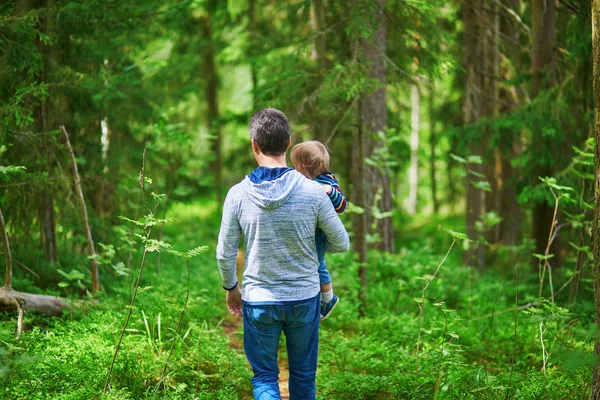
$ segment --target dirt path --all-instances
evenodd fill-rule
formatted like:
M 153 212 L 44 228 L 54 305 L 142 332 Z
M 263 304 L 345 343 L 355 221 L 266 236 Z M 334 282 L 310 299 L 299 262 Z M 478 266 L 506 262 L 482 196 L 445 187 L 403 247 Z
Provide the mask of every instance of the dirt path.
M 243 340 L 242 331 L 240 328 L 243 319 L 231 316 L 231 317 L 224 321 L 222 325 L 226 335 L 230 340 L 230 346 L 237 350 L 243 350 Z M 282 400 L 289 400 L 289 392 L 288 385 L 289 373 L 287 359 L 281 359 L 280 357 L 279 362 L 280 375 L 279 373 L 279 386 Z

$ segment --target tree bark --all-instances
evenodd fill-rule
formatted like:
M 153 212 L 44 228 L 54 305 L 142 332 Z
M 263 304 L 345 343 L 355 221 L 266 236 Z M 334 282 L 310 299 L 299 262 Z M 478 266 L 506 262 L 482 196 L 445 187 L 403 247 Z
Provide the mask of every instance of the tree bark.
M 222 141 L 221 126 L 218 102 L 218 91 L 219 79 L 215 61 L 216 54 L 212 34 L 211 17 L 205 17 L 202 25 L 204 38 L 208 44 L 205 45 L 203 59 L 204 59 L 203 72 L 206 83 L 204 94 L 207 104 L 206 124 L 211 138 L 211 151 L 214 157 L 211 163 L 211 170 L 214 177 L 216 198 L 218 206 L 222 205 L 223 200 L 222 191 Z
M 254 49 L 256 45 L 258 40 L 256 26 L 256 0 L 249 0 L 249 22 L 250 46 L 251 48 L 250 53 L 250 57 L 254 56 Z M 258 74 L 254 62 L 250 62 L 250 66 L 252 82 L 252 94 L 253 98 L 252 102 L 253 106 L 253 113 L 257 111 L 257 102 Z
M 8 235 L 5 225 L 3 214 L 0 208 L 0 233 L 2 233 L 5 256 L 5 260 L 6 264 L 5 269 L 5 278 L 4 287 L 7 291 L 12 289 L 12 257 Z
M 600 0 L 592 0 L 592 33 L 593 57 L 594 120 L 595 156 L 594 206 L 594 212 L 592 234 L 594 291 L 595 299 L 595 317 L 596 323 L 600 328 Z M 600 365 L 596 365 L 593 372 L 592 395 L 592 400 L 600 400 Z M 595 347 L 595 354 L 600 357 L 600 341 L 596 334 Z
M 386 133 L 387 125 L 387 110 L 385 102 L 386 96 L 385 89 L 386 79 L 384 57 L 386 46 L 386 32 L 384 11 L 385 7 L 385 0 L 378 0 L 374 2 L 366 2 L 362 4 L 373 17 L 373 37 L 369 39 L 360 39 L 360 47 L 362 59 L 369 70 L 369 77 L 378 80 L 381 86 L 372 93 L 363 96 L 360 102 L 360 117 L 361 131 L 364 138 L 364 158 L 371 158 L 378 147 L 383 145 L 376 137 L 379 132 Z M 373 222 L 373 215 L 370 208 L 376 205 L 382 214 L 393 210 L 392 192 L 390 186 L 389 170 L 385 164 L 377 167 L 365 166 L 365 178 L 368 178 L 369 186 L 365 194 L 367 222 L 368 226 L 375 226 L 371 233 L 380 235 L 379 250 L 394 252 L 394 234 L 391 216 L 378 219 Z M 381 199 L 375 204 L 378 193 Z
M 9 311 L 18 309 L 15 300 L 23 305 L 24 309 L 30 311 L 34 311 L 50 315 L 57 316 L 61 314 L 63 309 L 70 307 L 66 301 L 59 297 L 26 293 L 7 289 L 3 287 L 0 290 L 0 311 Z
M 416 214 L 417 208 L 418 184 L 418 162 L 419 140 L 419 131 L 420 97 L 418 85 L 414 83 L 411 87 L 411 138 L 410 142 L 411 152 L 411 158 L 409 170 L 409 192 L 407 212 L 412 216 Z
M 484 59 L 485 67 L 484 73 L 485 81 L 484 87 L 485 99 L 484 105 L 485 109 L 484 115 L 488 118 L 494 118 L 498 116 L 499 112 L 499 87 L 498 83 L 500 62 L 499 57 L 499 6 L 496 0 L 484 0 L 484 19 L 485 23 L 482 27 L 485 39 L 485 55 Z M 486 139 L 486 153 L 485 166 L 486 178 L 490 184 L 491 192 L 485 193 L 485 211 L 500 213 L 501 203 L 500 190 L 502 186 L 501 177 L 501 165 L 500 156 L 497 146 L 490 146 L 494 133 L 491 129 L 487 128 L 485 133 Z M 499 234 L 500 224 L 486 228 L 486 238 L 488 242 L 493 243 L 499 240 Z
M 100 290 L 99 281 L 99 276 L 95 250 L 88 217 L 86 204 L 81 185 L 81 178 L 79 174 L 73 149 L 70 142 L 68 134 L 64 126 L 61 125 L 60 128 L 64 136 L 69 154 L 71 159 L 74 183 L 82 214 L 82 218 L 88 247 L 88 253 L 90 261 L 90 267 L 92 283 L 92 292 L 96 292 Z
M 533 38 L 532 57 L 532 68 L 533 78 L 531 94 L 532 98 L 536 97 L 540 90 L 556 86 L 556 65 L 555 58 L 556 36 L 555 2 L 546 0 L 532 0 L 532 34 Z M 535 204 L 532 217 L 533 234 L 536 246 L 535 252 L 540 254 L 544 253 L 551 227 L 553 223 L 553 207 L 546 202 Z M 551 176 L 553 172 L 551 165 L 539 165 L 533 173 L 534 185 L 539 184 L 539 177 Z M 535 152 L 540 152 L 549 147 L 548 139 L 543 137 L 540 132 L 535 132 L 533 147 Z M 557 266 L 560 262 L 557 242 L 555 241 L 551 251 L 554 255 L 554 261 Z M 537 266 L 538 261 L 534 259 L 532 263 Z
M 430 171 L 431 191 L 434 215 L 439 213 L 439 205 L 437 197 L 436 167 L 436 145 L 435 116 L 434 105 L 435 85 L 433 80 L 433 76 L 430 76 L 429 97 L 428 102 L 429 124 L 430 136 L 429 134 L 430 156 Z
M 50 263 L 55 263 L 57 259 L 56 229 L 54 203 L 51 189 L 46 186 L 42 189 L 40 209 L 41 236 L 47 258 Z M 45 155 L 46 169 L 49 178 L 52 174 L 53 166 L 52 160 L 53 156 L 53 150 L 51 140 L 47 135 L 48 131 L 48 98 L 43 98 L 36 113 L 37 125 L 40 132 L 44 134 L 43 143 L 43 151 Z M 42 43 L 40 46 L 43 56 L 44 65 L 39 77 L 41 82 L 47 82 L 46 75 L 46 69 L 48 68 L 47 51 Z
M 352 198 L 355 205 L 362 208 L 365 211 L 361 213 L 355 213 L 353 217 L 353 230 L 355 234 L 353 242 L 354 250 L 358 255 L 358 261 L 359 265 L 358 276 L 361 283 L 360 285 L 359 298 L 360 303 L 359 310 L 359 315 L 363 317 L 366 313 L 367 303 L 368 284 L 367 273 L 368 269 L 367 258 L 367 244 L 366 240 L 367 232 L 367 215 L 366 211 L 369 206 L 366 201 L 366 191 L 369 190 L 368 185 L 365 180 L 365 175 L 364 150 L 366 140 L 360 123 L 357 128 L 354 132 L 353 137 L 352 155 L 353 165 L 352 171 L 353 191 Z M 360 110 L 360 105 L 358 105 L 356 111 Z
M 520 243 L 522 238 L 521 222 L 523 217 L 521 208 L 517 201 L 516 181 L 517 176 L 510 162 L 521 154 L 520 141 L 520 132 L 512 132 L 506 136 L 505 144 L 501 149 L 500 155 L 501 159 L 501 172 L 499 192 L 501 197 L 499 214 L 502 220 L 500 224 L 499 240 L 506 245 L 516 245 Z M 503 7 L 500 11 L 500 29 L 503 37 L 508 39 L 501 42 L 503 46 L 503 52 L 507 58 L 513 60 L 518 59 L 518 54 L 514 49 L 514 43 L 519 43 L 519 28 L 512 15 Z M 520 105 L 519 98 L 515 88 L 504 88 L 500 90 L 499 97 L 501 108 L 499 113 L 508 114 Z M 504 66 L 500 72 L 503 81 L 512 79 L 512 72 L 505 62 Z M 509 0 L 505 6 L 512 10 L 518 9 L 520 0 Z M 516 68 L 521 66 L 516 64 Z
M 464 11 L 464 29 L 465 51 L 464 65 L 466 73 L 465 102 L 463 108 L 463 121 L 467 125 L 478 121 L 483 114 L 481 93 L 483 84 L 483 55 L 484 41 L 481 34 L 481 23 L 480 19 L 481 7 L 481 0 L 465 0 Z M 472 184 L 472 180 L 479 180 L 479 178 L 468 175 L 466 181 L 466 232 L 469 238 L 478 241 L 480 234 L 475 227 L 482 214 L 484 205 L 483 192 Z M 469 251 L 465 252 L 465 262 L 470 265 L 474 265 L 483 268 L 485 260 L 485 247 L 476 243 Z M 471 155 L 482 155 L 482 142 L 480 138 L 471 142 L 469 149 Z M 472 164 L 467 167 L 480 176 L 484 173 L 483 166 L 479 164 Z
M 43 190 L 42 199 L 42 229 L 44 240 L 44 246 L 48 261 L 53 264 L 58 260 L 58 256 L 56 238 L 56 218 L 54 204 L 53 190 L 46 185 Z M 51 139 L 48 135 L 48 130 L 52 129 L 50 114 L 50 96 L 46 96 L 41 102 L 39 109 L 39 126 L 45 135 L 43 140 L 46 157 L 46 165 L 48 176 L 52 177 L 54 152 Z M 57 45 L 51 46 L 45 45 L 40 41 L 39 46 L 42 57 L 43 66 L 40 72 L 40 81 L 46 83 L 51 80 L 51 67 L 59 58 Z M 40 19 L 40 25 L 45 21 L 45 26 L 39 26 L 49 36 L 57 35 L 54 20 L 55 16 L 53 11 L 50 11 L 48 15 L 44 18 Z M 53 9 L 55 0 L 47 0 L 46 7 L 49 10 Z
M 324 0 L 313 0 L 313 26 L 316 32 L 314 42 L 314 53 L 316 60 L 317 73 L 322 80 L 328 72 L 327 49 L 327 44 L 325 14 L 325 7 Z M 315 139 L 325 143 L 331 132 L 332 126 L 331 119 L 325 115 L 320 111 L 324 108 L 316 100 L 314 114 L 317 117 L 314 119 L 313 130 Z

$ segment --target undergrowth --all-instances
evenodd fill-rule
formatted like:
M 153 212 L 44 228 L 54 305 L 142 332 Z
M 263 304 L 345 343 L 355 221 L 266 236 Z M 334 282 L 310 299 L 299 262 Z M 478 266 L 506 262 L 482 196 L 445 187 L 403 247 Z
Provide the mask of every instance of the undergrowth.
M 328 263 L 340 304 L 321 327 L 317 383 L 319 399 L 565 399 L 588 399 L 590 391 L 594 329 L 592 296 L 585 281 L 582 296 L 568 307 L 560 293 L 553 303 L 518 310 L 515 336 L 515 300 L 518 269 L 518 307 L 537 301 L 538 275 L 529 269 L 529 248 L 515 248 L 497 256 L 494 265 L 481 272 L 462 266 L 462 245 L 459 241 L 433 280 L 432 276 L 453 240 L 443 229 L 456 229 L 459 224 L 454 218 L 407 229 L 400 238 L 396 255 L 370 253 L 367 317 L 358 318 L 358 267 L 351 254 L 328 255 Z M 169 216 L 179 221 L 166 225 L 163 240 L 179 250 L 207 244 L 210 251 L 191 260 L 191 292 L 180 330 L 175 332 L 187 291 L 187 269 L 182 259 L 161 252 L 160 274 L 154 269 L 156 253 L 149 256 L 132 317 L 116 360 L 109 393 L 101 393 L 131 294 L 131 278 L 116 264 L 127 261 L 119 241 L 114 242 L 115 255 L 101 267 L 104 290 L 96 302 L 84 301 L 58 319 L 27 313 L 22 338 L 15 342 L 16 315 L 8 313 L 0 314 L 0 399 L 79 399 L 100 398 L 123 399 L 156 398 L 251 399 L 250 370 L 242 350 L 232 344 L 222 325 L 234 321 L 227 313 L 214 254 L 219 221 L 213 202 L 191 205 L 173 204 Z M 35 272 L 48 279 L 38 279 L 22 269 L 15 271 L 15 288 L 85 300 L 84 290 L 73 282 L 57 285 L 66 279 L 48 266 Z M 61 270 L 87 272 L 84 256 L 61 259 Z M 35 251 L 17 251 L 17 258 L 27 265 L 43 265 Z M 175 344 L 163 385 L 158 384 L 173 340 Z M 431 281 L 422 298 L 425 282 Z M 418 305 L 423 307 L 421 322 Z

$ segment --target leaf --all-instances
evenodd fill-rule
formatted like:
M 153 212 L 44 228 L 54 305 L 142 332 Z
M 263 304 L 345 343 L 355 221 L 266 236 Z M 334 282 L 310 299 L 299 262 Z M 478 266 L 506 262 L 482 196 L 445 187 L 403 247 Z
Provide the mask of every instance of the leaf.
M 481 156 L 477 155 L 472 155 L 467 157 L 467 161 L 468 163 L 477 164 L 483 164 L 483 161 Z
M 450 152 L 450 157 L 454 160 L 458 162 L 458 163 L 465 164 L 467 163 L 467 159 L 464 158 L 451 153 Z
M 112 267 L 116 275 L 121 276 L 127 276 L 129 275 L 129 271 L 128 270 L 123 262 L 119 262 L 119 263 L 112 265 Z
M 13 174 L 17 175 L 20 174 L 24 173 L 26 169 L 26 167 L 22 166 L 0 166 L 0 174 L 6 175 Z
M 473 187 L 477 188 L 486 192 L 492 192 L 491 186 L 490 186 L 489 182 L 485 181 L 470 181 Z
M 540 260 L 546 260 L 550 259 L 554 257 L 554 254 L 548 254 L 547 256 L 543 254 L 536 253 L 532 253 L 532 255 L 536 258 Z
M 58 286 L 62 288 L 65 288 L 70 286 L 69 282 L 62 281 L 58 283 Z
M 564 186 L 558 185 L 556 179 L 553 177 L 539 177 L 540 180 L 544 183 L 551 188 L 558 190 L 560 192 L 570 191 L 574 191 L 575 189 L 571 187 Z M 561 194 L 565 195 L 564 193 Z
M 472 175 L 478 178 L 483 179 L 486 177 L 485 174 L 481 173 L 478 172 L 470 169 L 468 169 L 467 172 Z
M 204 253 L 208 251 L 209 247 L 207 246 L 200 246 L 196 247 L 187 251 L 186 253 L 189 258 L 192 258 Z
M 463 241 L 474 242 L 473 240 L 469 239 L 467 235 L 463 233 L 452 231 L 454 230 L 446 229 L 446 233 L 447 231 L 454 239 Z
M 127 222 L 134 224 L 138 226 L 144 226 L 144 224 L 142 223 L 131 219 L 123 216 L 119 216 L 118 218 Z

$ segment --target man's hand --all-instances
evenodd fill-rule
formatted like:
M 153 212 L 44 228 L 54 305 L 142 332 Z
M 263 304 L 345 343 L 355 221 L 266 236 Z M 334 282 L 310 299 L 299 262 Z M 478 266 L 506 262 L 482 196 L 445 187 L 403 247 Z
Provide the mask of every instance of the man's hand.
M 324 184 L 323 187 L 327 195 L 331 194 L 332 189 L 331 185 L 327 184 Z
M 242 317 L 242 302 L 241 298 L 242 294 L 239 285 L 237 285 L 233 290 L 227 291 L 226 297 L 226 301 L 229 312 L 234 315 Z

